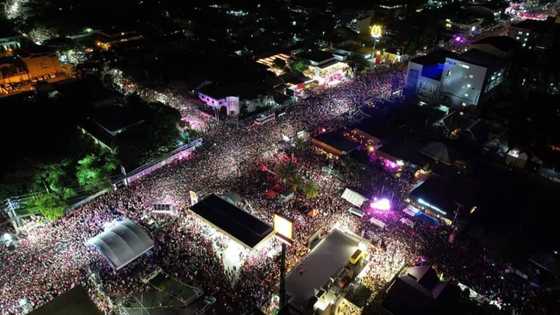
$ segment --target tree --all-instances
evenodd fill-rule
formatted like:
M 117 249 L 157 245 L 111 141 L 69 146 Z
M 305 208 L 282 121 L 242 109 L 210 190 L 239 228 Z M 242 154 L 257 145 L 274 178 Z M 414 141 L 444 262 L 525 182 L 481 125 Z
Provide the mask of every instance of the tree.
M 281 180 L 285 183 L 290 182 L 291 178 L 298 174 L 294 164 L 290 162 L 287 163 L 279 165 L 276 170 L 277 175 L 279 176 Z
M 44 166 L 35 176 L 33 185 L 36 191 L 40 191 L 44 190 L 45 193 L 54 195 L 60 199 L 65 199 L 73 197 L 77 194 L 72 187 L 72 180 L 68 174 L 68 169 L 71 161 L 65 160 L 60 163 Z
M 303 192 L 308 199 L 313 199 L 317 197 L 318 197 L 320 191 L 319 186 L 315 183 L 311 181 L 306 182 L 303 187 Z
M 297 60 L 290 64 L 290 69 L 291 67 L 292 71 L 301 73 L 305 71 L 306 70 L 308 66 L 305 61 L 301 60 Z
M 72 186 L 74 183 L 68 171 L 71 164 L 69 160 L 65 160 L 60 163 L 52 164 L 45 166 L 36 174 L 33 182 L 34 190 L 40 192 L 28 201 L 25 206 L 30 213 L 36 213 L 41 215 L 49 220 L 55 220 L 63 216 L 65 210 L 69 205 L 68 200 L 78 194 Z
M 53 193 L 42 192 L 37 195 L 29 200 L 26 205 L 28 210 L 32 213 L 36 213 L 40 214 L 48 220 L 53 221 L 63 216 L 65 210 L 69 205 L 66 200 L 60 197 Z
M 290 191 L 295 192 L 301 191 L 303 189 L 304 181 L 302 177 L 297 174 L 294 175 L 294 176 L 290 178 L 287 184 Z
M 85 190 L 89 192 L 97 190 L 109 186 L 111 183 L 110 177 L 112 173 L 117 167 L 118 163 L 112 155 L 105 153 L 100 155 L 92 154 L 88 154 L 83 158 L 77 162 L 76 173 L 76 177 L 79 185 Z

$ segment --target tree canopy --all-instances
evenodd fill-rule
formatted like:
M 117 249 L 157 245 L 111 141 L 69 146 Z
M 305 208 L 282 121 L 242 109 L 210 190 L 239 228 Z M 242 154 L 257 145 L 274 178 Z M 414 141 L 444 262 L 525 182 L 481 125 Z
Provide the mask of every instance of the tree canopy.
M 109 186 L 111 183 L 110 177 L 113 171 L 116 170 L 118 164 L 112 155 L 104 153 L 100 154 L 94 154 L 92 153 L 85 156 L 77 162 L 76 171 L 76 178 L 80 186 L 86 191 L 91 192 Z

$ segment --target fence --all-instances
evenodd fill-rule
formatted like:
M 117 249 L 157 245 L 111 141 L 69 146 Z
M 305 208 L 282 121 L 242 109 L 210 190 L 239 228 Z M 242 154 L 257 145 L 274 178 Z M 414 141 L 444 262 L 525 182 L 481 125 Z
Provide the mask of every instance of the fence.
M 169 164 L 179 161 L 183 160 L 190 156 L 194 150 L 203 144 L 202 138 L 198 138 L 180 147 L 179 147 L 162 158 L 145 164 L 139 167 L 128 173 L 124 176 L 112 182 L 115 189 L 123 185 L 127 185 L 142 178 L 143 177 Z
M 177 148 L 163 157 L 154 161 L 149 162 L 137 168 L 123 176 L 120 176 L 112 180 L 113 189 L 116 190 L 120 187 L 125 186 L 169 164 L 186 159 L 188 157 L 199 147 L 203 144 L 202 138 L 197 138 L 189 143 Z M 2 206 L 3 210 L 7 215 L 9 220 L 17 231 L 24 224 L 21 220 L 22 217 L 17 214 L 16 210 L 21 208 L 23 203 L 19 201 L 23 199 L 31 198 L 35 194 L 29 194 L 27 195 L 7 198 Z M 74 203 L 65 210 L 65 214 L 68 214 L 74 210 L 104 194 L 111 191 L 111 189 L 103 189 Z

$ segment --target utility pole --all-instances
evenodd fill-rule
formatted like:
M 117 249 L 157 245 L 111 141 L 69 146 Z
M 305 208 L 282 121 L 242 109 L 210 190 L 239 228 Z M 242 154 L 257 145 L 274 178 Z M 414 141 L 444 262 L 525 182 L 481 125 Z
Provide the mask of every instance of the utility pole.
M 287 246 L 283 241 L 281 245 L 282 246 L 281 253 L 280 279 L 280 297 L 279 314 L 282 315 L 286 314 L 285 305 L 286 307 L 286 299 L 285 278 L 285 274 L 286 268 L 285 264 L 286 256 L 286 246 Z

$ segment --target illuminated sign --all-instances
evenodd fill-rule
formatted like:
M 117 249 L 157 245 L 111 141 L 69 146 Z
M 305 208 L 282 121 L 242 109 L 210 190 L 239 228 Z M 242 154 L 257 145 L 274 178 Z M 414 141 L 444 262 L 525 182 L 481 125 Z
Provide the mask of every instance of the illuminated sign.
M 277 214 L 274 214 L 273 221 L 273 227 L 274 231 L 279 238 L 283 241 L 289 244 L 291 244 L 293 240 L 293 222 L 284 217 Z
M 376 25 L 372 25 L 370 28 L 370 36 L 377 39 L 382 37 L 382 26 L 377 24 Z

